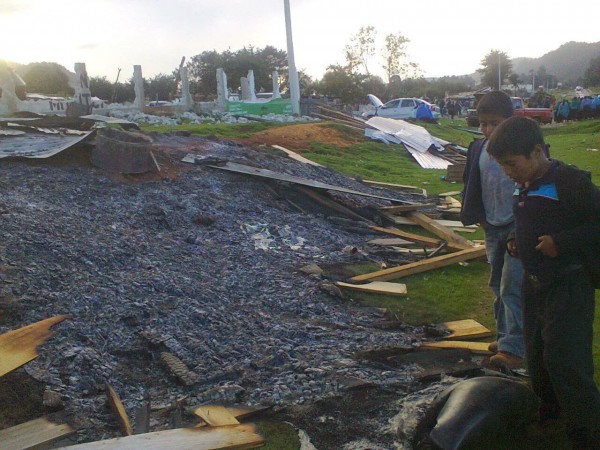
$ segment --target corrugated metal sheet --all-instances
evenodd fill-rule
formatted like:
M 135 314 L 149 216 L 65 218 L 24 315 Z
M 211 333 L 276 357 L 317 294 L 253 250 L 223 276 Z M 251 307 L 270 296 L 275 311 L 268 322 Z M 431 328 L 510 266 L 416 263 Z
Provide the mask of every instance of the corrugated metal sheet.
M 428 169 L 436 169 L 445 170 L 452 163 L 434 154 L 430 151 L 424 152 L 417 151 L 417 150 L 404 143 L 404 145 L 412 156 L 414 157 L 421 167 Z
M 429 133 L 424 127 L 412 124 L 405 121 L 380 117 L 373 117 L 367 121 L 367 124 L 379 130 L 393 135 L 400 140 L 420 152 L 425 152 L 431 149 L 436 150 L 442 150 L 443 148 Z

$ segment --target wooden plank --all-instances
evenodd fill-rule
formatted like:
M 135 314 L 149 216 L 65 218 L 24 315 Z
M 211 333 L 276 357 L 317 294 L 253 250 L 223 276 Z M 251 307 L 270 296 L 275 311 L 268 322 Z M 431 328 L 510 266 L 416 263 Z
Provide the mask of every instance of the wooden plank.
M 425 245 L 425 246 L 434 248 L 439 246 L 441 244 L 441 240 L 434 238 L 415 234 L 402 231 L 395 228 L 387 228 L 375 226 L 369 226 L 370 229 L 384 233 L 396 236 L 403 238 Z
M 302 156 L 301 155 L 286 148 L 278 145 L 272 145 L 272 147 L 282 151 L 286 153 L 289 157 L 300 162 L 320 167 L 324 167 L 323 166 Z
M 447 227 L 442 225 L 421 212 L 414 211 L 406 214 L 408 218 L 432 233 L 444 240 L 450 243 L 453 243 L 458 246 L 463 246 L 467 248 L 471 246 L 471 243 L 463 237 L 457 234 Z
M 201 406 L 193 412 L 211 426 L 216 427 L 230 425 L 236 425 L 240 423 L 231 412 L 226 407 L 218 405 L 211 405 L 207 406 Z
M 427 193 L 425 189 L 419 188 L 415 186 L 396 184 L 393 183 L 379 182 L 371 180 L 362 180 L 365 184 L 382 187 L 387 188 L 400 190 L 404 191 L 408 190 L 413 191 L 418 191 L 423 197 L 427 197 Z
M 349 289 L 377 294 L 380 294 L 396 296 L 407 296 L 407 289 L 405 284 L 393 283 L 387 282 L 375 281 L 365 284 L 358 285 L 342 282 L 336 282 L 337 286 Z
M 124 407 L 118 395 L 111 386 L 107 383 L 105 383 L 105 386 L 109 405 L 111 409 L 116 415 L 118 419 L 121 429 L 126 436 L 130 436 L 133 435 L 133 429 L 131 425 L 128 417 Z
M 72 316 L 66 315 L 62 315 L 49 318 L 21 328 L 0 335 L 0 377 L 14 370 L 32 360 L 38 356 L 37 347 L 52 336 L 51 327 Z
M 446 322 L 440 325 L 445 328 L 453 334 L 444 336 L 444 340 L 458 340 L 466 338 L 476 339 L 477 338 L 487 337 L 492 335 L 492 331 L 473 319 L 466 319 L 457 321 Z
M 150 413 L 151 415 L 150 401 L 146 400 L 135 410 L 134 421 L 134 434 L 142 434 L 150 432 Z
M 367 218 L 366 218 L 353 211 L 341 204 L 331 199 L 326 197 L 315 191 L 311 189 L 300 186 L 296 188 L 305 195 L 312 199 L 318 203 L 335 211 L 346 216 L 361 222 L 365 222 L 374 223 Z
M 475 354 L 490 355 L 493 353 L 488 350 L 489 343 L 483 342 L 457 341 L 437 341 L 435 342 L 425 342 L 421 344 L 421 347 L 429 348 L 442 349 L 460 348 L 464 349 L 468 349 L 470 352 Z
M 380 239 L 374 239 L 367 242 L 366 244 L 382 246 L 397 246 L 414 245 L 415 242 L 400 238 L 382 238 Z
M 39 418 L 13 427 L 0 430 L 0 448 L 5 449 L 28 449 L 50 444 L 70 435 L 77 431 L 67 424 L 57 424 L 44 417 Z
M 377 208 L 381 211 L 388 213 L 396 213 L 416 211 L 420 209 L 432 206 L 434 204 L 428 203 L 419 203 L 421 204 L 401 205 L 385 206 Z
M 435 257 L 371 273 L 355 276 L 350 279 L 355 282 L 374 281 L 387 281 L 447 266 L 459 262 L 477 258 L 485 255 L 485 246 L 474 247 L 457 252 L 445 255 Z
M 436 219 L 432 219 L 438 224 L 453 230 L 461 228 L 471 229 L 475 231 L 478 228 L 477 225 L 470 225 L 466 226 L 461 222 L 456 220 Z M 419 225 L 412 220 L 408 217 L 396 215 L 386 215 L 384 216 L 397 225 L 401 225 L 414 226 Z
M 185 428 L 161 431 L 81 444 L 62 448 L 66 450 L 166 450 L 227 450 L 232 449 L 240 450 L 256 448 L 264 445 L 264 439 L 257 433 L 255 425 L 251 424 L 236 425 L 219 427 Z

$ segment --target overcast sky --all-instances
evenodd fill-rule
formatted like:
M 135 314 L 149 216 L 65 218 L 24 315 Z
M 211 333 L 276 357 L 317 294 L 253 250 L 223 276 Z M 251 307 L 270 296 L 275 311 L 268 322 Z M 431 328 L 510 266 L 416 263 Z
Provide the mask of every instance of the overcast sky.
M 75 62 L 85 62 L 90 76 L 106 76 L 113 81 L 119 68 L 123 68 L 121 81 L 133 75 L 133 65 L 140 64 L 145 77 L 173 72 L 184 55 L 188 59 L 204 51 L 238 50 L 249 45 L 259 48 L 269 45 L 287 51 L 283 0 L 0 0 L 0 59 L 23 63 L 46 61 L 60 63 L 72 71 Z M 539 57 L 569 41 L 600 42 L 600 28 L 592 24 L 600 9 L 596 0 L 562 5 L 558 11 L 552 3 L 509 0 L 494 2 L 479 0 L 290 0 L 296 67 L 315 78 L 321 78 L 328 64 L 344 64 L 344 48 L 361 27 L 374 26 L 377 31 L 377 47 L 383 47 L 385 34 L 399 33 L 411 40 L 407 47 L 410 60 L 418 64 L 426 77 L 469 74 L 479 68 L 481 59 L 492 49 L 504 51 L 511 57 Z M 381 64 L 374 60 L 369 67 L 370 71 L 382 75 Z

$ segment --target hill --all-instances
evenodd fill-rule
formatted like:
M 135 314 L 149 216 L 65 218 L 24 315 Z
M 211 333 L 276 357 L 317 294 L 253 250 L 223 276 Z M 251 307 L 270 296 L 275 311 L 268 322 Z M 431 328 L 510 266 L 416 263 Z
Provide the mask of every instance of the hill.
M 600 42 L 590 43 L 572 41 L 562 45 L 557 49 L 549 52 L 538 58 L 530 58 L 524 57 L 512 59 L 513 67 L 513 72 L 520 74 L 529 74 L 531 70 L 536 71 L 541 65 L 545 66 L 547 73 L 554 75 L 562 82 L 566 83 L 570 82 L 575 83 L 582 79 L 591 59 L 593 58 L 600 57 Z

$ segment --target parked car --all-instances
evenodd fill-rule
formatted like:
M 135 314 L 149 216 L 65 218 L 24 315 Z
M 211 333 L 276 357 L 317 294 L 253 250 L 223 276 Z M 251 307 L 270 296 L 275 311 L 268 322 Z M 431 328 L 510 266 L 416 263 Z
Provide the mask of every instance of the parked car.
M 429 103 L 421 99 L 415 98 L 400 98 L 392 100 L 384 104 L 375 95 L 369 94 L 368 97 L 371 103 L 375 106 L 374 110 L 367 111 L 362 114 L 363 118 L 368 119 L 374 116 L 378 116 L 397 119 L 402 119 L 415 118 L 416 110 L 420 104 L 427 104 L 431 111 L 434 119 L 438 119 L 441 114 L 438 106 Z

